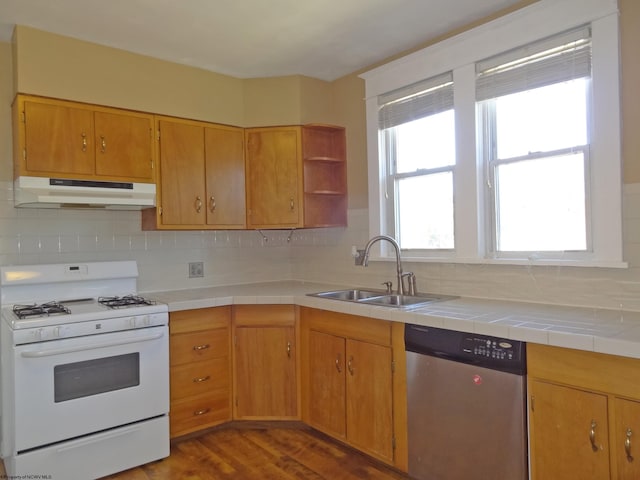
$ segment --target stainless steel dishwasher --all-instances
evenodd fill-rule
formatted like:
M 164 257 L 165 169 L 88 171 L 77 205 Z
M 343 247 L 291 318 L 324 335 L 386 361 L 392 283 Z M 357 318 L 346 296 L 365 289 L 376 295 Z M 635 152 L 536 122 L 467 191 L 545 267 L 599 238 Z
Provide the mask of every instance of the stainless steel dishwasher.
M 407 373 L 409 475 L 414 479 L 425 480 L 526 480 L 528 475 L 526 411 L 526 345 L 522 342 L 481 335 L 407 324 L 405 330 Z

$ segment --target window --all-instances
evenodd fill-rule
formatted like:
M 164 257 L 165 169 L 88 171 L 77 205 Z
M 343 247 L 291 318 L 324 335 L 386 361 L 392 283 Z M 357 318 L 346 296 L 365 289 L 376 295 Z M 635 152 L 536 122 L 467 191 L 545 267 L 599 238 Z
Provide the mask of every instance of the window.
M 589 28 L 580 28 L 477 63 L 476 93 L 478 101 L 479 141 L 483 147 L 482 154 L 488 177 L 486 197 L 490 211 L 491 231 L 491 250 L 494 255 L 503 255 L 509 252 L 554 252 L 559 255 L 568 252 L 588 252 L 591 248 L 590 231 L 588 227 L 589 143 L 588 133 L 591 85 L 591 48 Z
M 453 90 L 452 75 L 448 73 L 379 97 L 379 126 L 386 167 L 389 172 L 386 185 L 391 226 L 402 249 L 454 249 L 453 174 L 455 163 L 455 131 L 453 105 Z
M 622 267 L 621 166 L 617 3 L 607 0 L 541 1 L 363 74 L 366 90 L 369 171 L 369 214 L 371 235 L 388 234 L 399 240 L 405 258 L 415 261 L 432 261 Z M 378 253 L 384 257 L 388 252 L 381 248 Z

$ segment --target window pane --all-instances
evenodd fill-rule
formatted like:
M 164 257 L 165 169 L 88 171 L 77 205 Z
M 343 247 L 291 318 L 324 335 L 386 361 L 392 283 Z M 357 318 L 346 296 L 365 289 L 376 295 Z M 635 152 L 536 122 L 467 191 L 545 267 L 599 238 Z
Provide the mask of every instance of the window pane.
M 398 205 L 397 222 L 401 249 L 454 249 L 453 172 L 445 172 L 436 174 L 401 179 L 397 180 L 398 198 Z
M 587 144 L 587 79 L 580 79 L 501 97 L 495 100 L 496 110 L 497 149 L 498 160 L 522 156 L 533 152 L 550 151 Z
M 574 154 L 530 160 L 501 165 L 496 168 L 497 201 L 497 251 L 583 251 L 587 249 L 586 240 L 585 184 L 584 157 L 582 151 Z
M 454 114 L 453 109 L 400 125 L 394 128 L 396 147 L 396 173 L 414 172 L 419 169 L 437 168 L 444 166 L 450 166 L 455 164 L 455 135 Z

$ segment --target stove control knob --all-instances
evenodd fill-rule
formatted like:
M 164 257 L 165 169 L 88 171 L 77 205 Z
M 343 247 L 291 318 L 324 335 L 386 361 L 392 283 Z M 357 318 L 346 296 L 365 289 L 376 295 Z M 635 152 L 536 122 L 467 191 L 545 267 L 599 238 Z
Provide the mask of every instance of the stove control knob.
M 136 318 L 134 317 L 130 317 L 127 322 L 128 322 L 128 326 L 133 329 L 134 328 L 136 328 Z
M 44 334 L 45 333 L 43 328 L 38 328 L 32 332 L 35 341 L 39 341 L 43 340 Z
M 141 318 L 141 323 L 146 327 L 150 326 L 151 324 L 151 319 L 149 315 L 146 315 Z

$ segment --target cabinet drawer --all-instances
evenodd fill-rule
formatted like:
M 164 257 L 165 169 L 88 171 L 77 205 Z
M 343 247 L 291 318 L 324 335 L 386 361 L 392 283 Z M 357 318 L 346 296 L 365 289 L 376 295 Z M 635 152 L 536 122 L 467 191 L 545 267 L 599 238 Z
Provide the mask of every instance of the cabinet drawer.
M 185 364 L 173 367 L 170 374 L 171 394 L 171 401 L 197 395 L 204 394 L 215 389 L 229 390 L 229 359 L 226 357 L 222 357 L 204 361 Z
M 170 414 L 170 427 L 171 437 L 173 437 L 196 431 L 231 419 L 228 393 L 225 391 L 214 391 L 207 394 L 191 398 L 184 401 L 172 403 Z
M 295 325 L 296 315 L 294 305 L 245 305 L 235 306 L 233 310 L 233 319 L 235 327 L 242 326 L 291 326 Z
M 231 318 L 231 306 L 225 306 L 223 307 L 216 307 L 179 311 L 170 313 L 169 329 L 171 334 L 175 334 L 215 329 L 228 326 Z
M 229 332 L 227 328 L 220 329 L 172 335 L 170 342 L 170 362 L 171 366 L 228 356 L 229 352 Z

